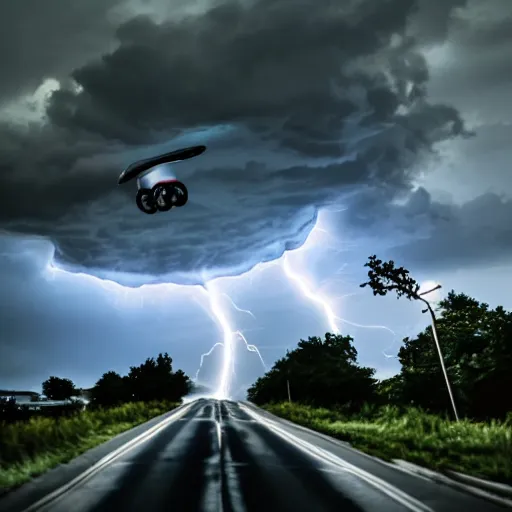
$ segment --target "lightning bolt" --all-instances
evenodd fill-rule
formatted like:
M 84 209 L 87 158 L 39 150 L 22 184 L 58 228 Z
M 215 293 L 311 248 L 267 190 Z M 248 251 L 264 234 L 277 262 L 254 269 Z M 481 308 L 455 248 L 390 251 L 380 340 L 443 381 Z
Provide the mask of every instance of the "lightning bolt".
M 338 324 L 342 323 L 359 328 L 384 330 L 390 333 L 393 337 L 393 342 L 396 337 L 396 333 L 388 327 L 383 325 L 368 325 L 356 323 L 343 318 L 335 314 L 334 309 L 331 305 L 333 299 L 324 295 L 317 291 L 314 291 L 314 287 L 309 283 L 307 277 L 303 274 L 293 269 L 290 263 L 289 258 L 290 254 L 287 252 L 282 257 L 281 262 L 283 270 L 288 279 L 296 285 L 305 297 L 314 303 L 324 312 L 330 331 L 335 334 L 341 334 Z M 311 233 L 315 231 L 325 233 L 330 236 L 330 233 L 324 228 L 319 228 L 318 221 Z M 385 349 L 382 353 L 386 358 L 390 358 L 395 357 L 387 354 Z M 340 273 L 346 266 L 342 266 L 336 273 Z M 293 252 L 299 251 L 303 248 L 301 248 Z
M 232 327 L 229 316 L 224 307 L 222 297 L 227 298 L 235 310 L 256 318 L 251 311 L 239 307 L 228 294 L 220 291 L 217 279 L 206 281 L 205 286 L 183 286 L 170 283 L 164 284 L 145 285 L 139 288 L 133 288 L 121 285 L 117 282 L 99 278 L 85 273 L 78 274 L 64 270 L 50 264 L 49 269 L 53 277 L 58 271 L 76 276 L 81 275 L 99 283 L 103 288 L 109 291 L 115 291 L 116 306 L 121 306 L 117 303 L 120 298 L 126 308 L 128 302 L 140 308 L 144 301 L 145 296 L 139 292 L 143 289 L 151 289 L 150 299 L 154 300 L 154 289 L 165 290 L 168 294 L 173 288 L 199 290 L 207 296 L 210 315 L 217 325 L 221 333 L 222 340 L 214 344 L 207 353 L 201 354 L 199 367 L 195 376 L 196 382 L 205 360 L 218 347 L 222 347 L 222 363 L 215 398 L 229 398 L 232 380 L 235 370 L 235 346 L 237 340 L 243 341 L 247 351 L 256 353 L 263 367 L 267 372 L 267 366 L 258 348 L 254 345 L 249 343 L 242 332 Z M 290 251 L 284 254 L 281 259 L 258 265 L 258 270 L 263 270 L 272 266 L 281 264 L 286 277 L 297 286 L 304 296 L 319 307 L 325 315 L 330 331 L 336 334 L 340 334 L 339 324 L 344 323 L 355 327 L 386 330 L 396 337 L 396 334 L 389 327 L 377 325 L 362 325 L 342 318 L 336 315 L 332 306 L 333 298 L 321 293 L 314 288 L 304 274 L 292 268 L 289 256 Z M 319 225 L 318 219 L 316 224 L 302 247 L 293 252 L 311 249 L 317 247 L 314 233 L 323 233 L 330 237 L 330 233 Z M 247 276 L 251 282 L 256 268 Z M 343 265 L 335 274 L 340 274 L 345 269 Z M 385 357 L 394 357 L 384 353 Z M 194 295 L 195 301 L 198 295 Z
M 200 359 L 200 363 L 195 375 L 195 380 L 197 383 L 199 375 L 199 374 L 202 368 L 204 361 L 204 359 L 212 354 L 216 347 L 220 346 L 224 346 L 222 342 L 217 342 L 212 346 L 208 352 L 201 354 Z
M 113 300 L 113 305 L 117 308 L 131 306 L 140 308 L 146 303 L 159 303 L 162 295 L 171 296 L 174 290 L 194 292 L 200 291 L 207 296 L 211 315 L 220 328 L 222 335 L 222 341 L 214 344 L 207 353 L 201 354 L 199 367 L 195 376 L 196 383 L 205 360 L 218 347 L 223 347 L 223 358 L 218 386 L 214 396 L 218 398 L 225 398 L 229 397 L 231 382 L 231 377 L 234 373 L 234 360 L 235 342 L 238 338 L 243 341 L 247 350 L 256 353 L 266 371 L 266 365 L 256 345 L 249 344 L 242 332 L 236 330 L 231 327 L 229 318 L 222 304 L 222 297 L 227 297 L 234 308 L 255 318 L 251 311 L 239 308 L 230 296 L 219 291 L 217 280 L 208 281 L 204 286 L 180 285 L 172 283 L 149 284 L 136 288 L 122 285 L 115 281 L 101 278 L 85 273 L 71 272 L 59 267 L 51 261 L 47 266 L 45 276 L 48 281 L 56 281 L 59 275 L 66 275 L 81 279 L 99 286 L 106 291 Z M 196 301 L 198 297 L 195 292 L 192 297 Z
M 282 262 L 283 270 L 288 278 L 295 283 L 302 292 L 308 299 L 317 304 L 322 308 L 326 316 L 330 331 L 335 334 L 339 334 L 340 332 L 336 322 L 340 320 L 335 314 L 328 301 L 320 295 L 313 292 L 305 277 L 293 271 L 289 263 L 289 259 L 288 253 L 283 254 Z
M 251 311 L 239 308 L 230 296 L 226 293 L 222 294 L 229 300 L 234 308 L 235 309 L 240 312 L 245 313 L 249 315 L 253 318 L 256 319 L 255 315 L 251 312 Z
M 335 314 L 333 308 L 330 304 L 333 300 L 325 297 L 319 293 L 314 292 L 312 287 L 305 276 L 291 269 L 287 253 L 285 254 L 282 261 L 283 270 L 285 274 L 290 280 L 296 284 L 306 298 L 317 304 L 323 311 L 326 317 L 327 323 L 331 332 L 335 334 L 341 333 L 337 323 L 343 323 L 355 327 L 360 328 L 384 330 L 390 333 L 395 338 L 396 334 L 393 330 L 386 326 L 380 325 L 369 325 L 356 323 L 340 317 Z M 394 358 L 382 350 L 382 354 L 387 358 Z
M 249 344 L 243 333 L 241 331 L 237 331 L 236 333 L 241 340 L 245 343 L 246 348 L 249 352 L 253 352 L 257 354 L 260 360 L 265 371 L 267 371 L 268 368 L 257 346 L 252 344 Z
M 257 346 L 249 343 L 242 332 L 233 328 L 230 323 L 229 317 L 222 305 L 221 297 L 226 297 L 235 309 L 238 311 L 246 313 L 255 318 L 251 311 L 239 308 L 227 293 L 221 293 L 218 289 L 215 281 L 210 281 L 205 285 L 204 289 L 207 295 L 212 314 L 222 333 L 223 341 L 217 343 L 211 347 L 209 351 L 201 355 L 200 367 L 196 373 L 196 381 L 202 366 L 205 358 L 212 354 L 212 353 L 217 346 L 223 346 L 223 358 L 218 385 L 214 395 L 218 399 L 224 399 L 230 397 L 231 377 L 234 373 L 234 367 L 235 341 L 238 339 L 244 342 L 246 349 L 257 354 L 262 364 L 263 368 L 267 371 L 267 366 Z
M 234 364 L 234 341 L 236 333 L 232 329 L 228 318 L 222 307 L 220 299 L 220 295 L 215 285 L 214 281 L 205 284 L 204 288 L 207 294 L 211 311 L 221 330 L 223 339 L 222 345 L 223 349 L 223 358 L 218 386 L 214 396 L 219 399 L 228 398 L 229 394 L 230 382 Z

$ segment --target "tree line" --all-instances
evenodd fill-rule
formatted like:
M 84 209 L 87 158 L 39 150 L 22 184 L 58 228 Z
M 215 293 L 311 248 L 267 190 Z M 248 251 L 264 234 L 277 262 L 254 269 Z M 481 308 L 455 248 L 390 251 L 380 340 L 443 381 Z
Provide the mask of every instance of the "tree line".
M 145 362 L 137 366 L 130 367 L 129 372 L 123 376 L 111 370 L 103 374 L 89 391 L 90 395 L 89 407 L 93 408 L 118 406 L 130 402 L 146 402 L 157 401 L 178 402 L 192 390 L 192 383 L 189 377 L 181 370 L 173 371 L 172 360 L 168 353 L 161 353 L 155 358 L 147 358 Z M 77 398 L 83 395 L 83 390 L 76 387 L 71 379 L 52 376 L 42 383 L 42 393 L 48 400 L 57 401 L 68 401 L 67 405 L 53 406 L 47 406 L 36 412 L 29 410 L 28 406 L 16 403 L 15 398 L 6 398 L 0 399 L 0 421 L 20 421 L 28 419 L 35 414 L 49 416 L 58 416 L 72 414 L 84 408 L 84 403 Z
M 499 306 L 494 308 L 467 295 L 452 290 L 437 306 L 432 324 L 414 337 L 404 339 L 398 354 L 401 370 L 395 377 L 379 381 L 375 377 L 375 369 L 359 366 L 353 337 L 327 333 L 324 338 L 312 337 L 300 341 L 296 349 L 290 351 L 248 390 L 248 399 L 258 404 L 281 401 L 289 399 L 314 406 L 342 408 L 348 412 L 356 412 L 366 404 L 378 406 L 387 404 L 402 407 L 416 406 L 433 413 L 453 416 L 446 379 L 442 371 L 440 358 L 433 335 L 433 327 L 436 331 L 445 368 L 459 415 L 477 420 L 506 417 L 512 410 L 512 313 Z M 427 301 L 419 292 L 419 285 L 403 267 L 396 268 L 393 261 L 383 262 L 372 255 L 366 265 L 369 269 L 368 281 L 361 286 L 371 286 L 375 296 L 397 291 L 398 296 L 413 300 L 420 299 L 429 308 Z
M 191 391 L 192 383 L 189 377 L 181 370 L 173 371 L 172 364 L 172 358 L 167 353 L 159 354 L 156 359 L 148 358 L 143 364 L 131 368 L 126 376 L 122 376 L 115 372 L 111 371 L 104 373 L 91 390 L 91 404 L 95 406 L 112 407 L 128 402 L 170 401 L 176 402 Z

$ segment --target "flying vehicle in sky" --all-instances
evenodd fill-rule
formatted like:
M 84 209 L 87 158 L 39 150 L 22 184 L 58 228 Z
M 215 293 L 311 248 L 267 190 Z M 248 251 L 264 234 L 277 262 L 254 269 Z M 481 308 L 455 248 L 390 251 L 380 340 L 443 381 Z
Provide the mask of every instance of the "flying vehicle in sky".
M 133 179 L 137 180 L 138 191 L 136 197 L 136 204 L 141 211 L 147 214 L 153 214 L 159 211 L 168 211 L 175 207 L 182 207 L 188 202 L 188 191 L 185 185 L 177 179 L 169 165 L 164 165 L 198 156 L 206 150 L 206 146 L 200 145 L 181 149 L 147 159 L 134 162 L 121 173 L 118 180 L 118 184 L 124 184 Z

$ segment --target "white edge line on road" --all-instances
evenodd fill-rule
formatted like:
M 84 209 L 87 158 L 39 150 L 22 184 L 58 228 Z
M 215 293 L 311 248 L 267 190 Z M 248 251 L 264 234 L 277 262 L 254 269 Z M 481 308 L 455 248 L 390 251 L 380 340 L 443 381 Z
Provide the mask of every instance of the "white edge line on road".
M 295 429 L 302 431 L 307 434 L 321 439 L 337 447 L 353 452 L 353 453 L 366 458 L 389 468 L 398 469 L 395 464 L 389 462 L 354 448 L 349 442 L 337 439 L 321 432 L 316 431 L 302 425 L 293 422 L 284 418 L 282 418 L 264 409 L 260 409 L 249 402 L 247 406 L 259 413 L 259 409 L 264 413 L 265 417 L 271 416 L 267 419 L 276 421 L 277 420 Z M 423 478 L 429 480 L 425 477 L 421 477 Z
M 393 461 L 400 470 L 407 474 L 418 477 L 454 488 L 454 489 L 461 490 L 500 505 L 512 508 L 512 500 L 497 495 L 484 489 L 477 488 L 452 479 L 444 475 L 422 467 L 409 462 L 397 459 Z
M 434 512 L 431 508 L 418 500 L 392 485 L 366 471 L 359 468 L 347 462 L 331 453 L 308 442 L 303 440 L 281 428 L 274 422 L 251 410 L 246 406 L 240 403 L 240 407 L 244 409 L 246 413 L 290 443 L 291 444 L 319 460 L 344 470 L 363 480 L 413 512 Z
M 161 430 L 180 418 L 185 415 L 193 404 L 193 402 L 182 406 L 169 416 L 138 436 L 111 452 L 85 471 L 66 484 L 45 496 L 25 509 L 24 512 L 34 512 L 52 503 L 63 496 L 75 487 L 89 479 L 110 464 L 116 459 L 132 450 L 153 437 Z
M 350 443 L 333 438 L 321 432 L 315 431 L 286 419 L 277 416 L 264 409 L 261 409 L 265 414 L 288 425 L 293 428 L 322 439 L 334 445 L 351 451 L 395 470 L 416 478 L 431 482 L 439 483 L 456 490 L 463 491 L 495 503 L 512 508 L 512 500 L 486 489 L 455 480 L 456 479 L 409 462 L 396 459 L 390 462 L 384 460 L 356 449 Z M 247 406 L 245 403 L 243 405 L 258 412 L 258 408 L 249 402 Z

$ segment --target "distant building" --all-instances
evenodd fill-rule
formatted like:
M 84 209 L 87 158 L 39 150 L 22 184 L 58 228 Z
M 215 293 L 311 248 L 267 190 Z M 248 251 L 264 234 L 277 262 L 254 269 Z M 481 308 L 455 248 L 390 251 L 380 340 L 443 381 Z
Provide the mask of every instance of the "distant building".
M 4 390 L 0 390 L 0 398 L 9 399 L 15 399 L 17 405 L 29 407 L 31 409 L 37 410 L 43 407 L 65 405 L 74 402 L 80 402 L 85 406 L 90 402 L 91 389 L 80 390 L 80 392 L 77 396 L 71 398 L 71 400 L 64 400 L 60 401 L 50 400 L 46 397 L 36 392 L 28 391 Z
M 28 391 L 4 390 L 0 390 L 0 398 L 12 399 L 13 398 L 15 399 L 17 404 L 28 404 L 32 402 L 40 400 L 40 394 L 36 392 Z

